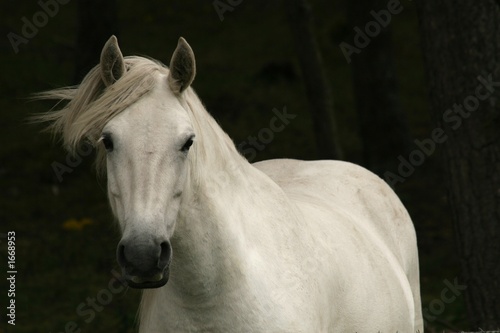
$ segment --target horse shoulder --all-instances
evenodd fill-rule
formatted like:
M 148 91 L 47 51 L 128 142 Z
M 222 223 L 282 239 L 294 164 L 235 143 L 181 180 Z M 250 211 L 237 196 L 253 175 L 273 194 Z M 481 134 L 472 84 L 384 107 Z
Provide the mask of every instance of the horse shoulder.
M 254 166 L 274 181 L 300 210 L 307 230 L 302 230 L 300 234 L 308 245 L 309 257 L 305 259 L 308 271 L 322 274 L 313 274 L 315 279 L 319 279 L 319 285 L 328 284 L 328 280 L 333 281 L 329 292 L 322 291 L 324 301 L 346 297 L 342 302 L 343 307 L 338 314 L 332 314 L 336 321 L 342 322 L 346 315 L 356 313 L 358 308 L 362 308 L 363 299 L 367 294 L 380 301 L 378 305 L 383 311 L 379 315 L 385 316 L 384 312 L 396 311 L 395 307 L 406 308 L 411 317 L 415 310 L 414 297 L 418 297 L 418 268 L 418 258 L 415 231 L 409 215 L 397 196 L 382 179 L 362 167 L 342 161 L 304 161 L 281 159 L 255 163 Z M 388 283 L 392 285 L 391 295 L 385 294 L 376 287 Z
M 380 178 L 369 171 L 357 165 L 341 161 L 304 161 L 288 159 L 277 159 L 258 162 L 253 165 L 268 176 L 281 187 L 287 196 L 300 207 L 315 205 L 316 209 L 326 211 L 337 217 L 327 223 L 334 224 L 344 224 L 344 228 L 354 223 L 360 228 L 381 240 L 397 258 L 406 271 L 410 270 L 416 250 L 416 238 L 413 224 L 405 208 L 393 190 Z M 339 214 L 346 218 L 338 218 Z

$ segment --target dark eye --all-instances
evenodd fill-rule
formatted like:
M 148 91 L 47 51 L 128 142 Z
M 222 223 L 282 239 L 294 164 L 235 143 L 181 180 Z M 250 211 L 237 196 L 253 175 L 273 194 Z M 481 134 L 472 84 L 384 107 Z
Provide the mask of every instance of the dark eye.
M 108 152 L 111 152 L 113 149 L 113 142 L 110 134 L 106 133 L 104 133 L 101 138 L 101 140 L 105 148 Z
M 181 150 L 183 152 L 187 152 L 192 145 L 193 143 L 193 137 L 190 137 L 185 143 L 182 147 Z

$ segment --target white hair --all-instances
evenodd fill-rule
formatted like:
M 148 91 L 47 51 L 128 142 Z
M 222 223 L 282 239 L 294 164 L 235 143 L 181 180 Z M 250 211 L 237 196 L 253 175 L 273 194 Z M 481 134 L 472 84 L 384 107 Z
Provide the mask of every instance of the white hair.
M 32 117 L 35 122 L 50 122 L 48 129 L 56 134 L 60 134 L 65 148 L 74 154 L 76 150 L 85 140 L 95 147 L 97 152 L 96 163 L 97 170 L 102 173 L 105 171 L 105 149 L 98 144 L 101 133 L 107 122 L 143 97 L 152 90 L 155 84 L 155 73 L 169 74 L 169 69 L 164 65 L 154 60 L 142 57 L 130 56 L 124 58 L 126 69 L 125 75 L 107 88 L 104 84 L 101 77 L 101 66 L 97 65 L 87 74 L 80 85 L 62 88 L 36 94 L 35 99 L 48 99 L 61 101 L 55 106 L 62 102 L 68 101 L 62 109 L 54 110 Z M 236 152 L 234 144 L 205 109 L 202 103 L 192 88 L 188 87 L 180 96 L 181 102 L 188 112 L 196 132 L 200 139 L 195 146 L 195 158 L 191 158 L 191 163 L 200 164 L 191 169 L 196 172 L 202 172 L 204 163 L 222 163 L 223 159 L 217 158 L 222 152 L 222 156 Z

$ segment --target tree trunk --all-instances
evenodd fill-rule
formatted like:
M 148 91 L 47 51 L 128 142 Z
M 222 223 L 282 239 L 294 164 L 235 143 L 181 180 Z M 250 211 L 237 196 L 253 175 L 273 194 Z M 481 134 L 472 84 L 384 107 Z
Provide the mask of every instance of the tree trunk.
M 353 88 L 360 125 L 360 134 L 363 146 L 363 154 L 364 166 L 381 176 L 386 172 L 396 170 L 399 162 L 397 156 L 407 154 L 411 145 L 411 139 L 406 116 L 402 109 L 399 98 L 399 93 L 393 56 L 391 28 L 390 20 L 387 27 L 371 40 L 370 44 L 358 53 L 353 55 L 351 64 L 353 81 Z M 387 0 L 358 0 L 349 2 L 349 8 L 350 24 L 363 30 L 367 23 L 375 20 L 369 12 L 387 10 Z
M 109 0 L 105 1 L 97 0 L 77 0 L 77 14 L 78 26 L 75 58 L 76 56 L 75 80 L 77 84 L 87 74 L 89 70 L 99 63 L 99 59 L 102 48 L 111 35 L 117 34 L 117 5 L 116 0 Z
M 424 57 L 426 68 L 431 109 L 437 127 L 443 129 L 446 140 L 443 144 L 444 163 L 458 249 L 461 259 L 461 268 L 463 281 L 467 287 L 465 291 L 469 318 L 474 330 L 491 330 L 500 328 L 500 117 L 499 106 L 500 86 L 500 8 L 496 0 L 481 0 L 458 2 L 450 0 L 419 0 L 417 4 Z
M 289 25 L 291 29 L 300 65 L 314 127 L 318 157 L 324 159 L 342 159 L 342 153 L 338 138 L 338 133 L 333 111 L 333 99 L 331 95 L 331 89 L 327 80 L 319 48 L 316 41 L 313 26 L 313 19 L 311 9 L 306 0 L 291 0 L 285 2 L 289 21 Z

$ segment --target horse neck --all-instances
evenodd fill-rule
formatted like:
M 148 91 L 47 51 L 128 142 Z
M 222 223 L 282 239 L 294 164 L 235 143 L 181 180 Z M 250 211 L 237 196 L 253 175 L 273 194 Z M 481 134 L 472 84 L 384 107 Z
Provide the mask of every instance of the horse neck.
M 244 180 L 234 181 L 238 174 L 237 170 L 226 169 L 214 174 L 214 178 L 207 179 L 193 187 L 190 195 L 184 199 L 172 240 L 174 255 L 171 272 L 171 281 L 184 300 L 194 297 L 199 305 L 200 298 L 213 299 L 213 292 L 221 292 L 220 288 L 231 289 L 231 282 L 228 277 L 238 280 L 238 275 L 242 271 L 240 266 L 244 242 L 243 225 L 244 221 L 240 216 L 239 211 L 244 211 L 242 202 L 246 196 L 241 189 L 244 185 Z M 230 188 L 240 188 L 231 192 Z
M 242 263 L 245 242 L 244 227 L 247 207 L 259 208 L 251 202 L 257 199 L 258 193 L 247 190 L 258 183 L 259 174 L 255 175 L 256 171 L 238 152 L 231 141 L 206 111 L 199 115 L 197 121 L 204 125 L 202 129 L 198 127 L 194 150 L 190 152 L 190 174 L 188 178 L 187 190 L 184 194 L 179 216 L 172 240 L 173 259 L 169 284 L 178 294 L 184 303 L 192 297 L 196 304 L 201 304 L 200 299 L 204 297 L 207 301 L 215 299 L 213 293 L 217 293 L 233 288 L 232 281 L 241 281 Z

